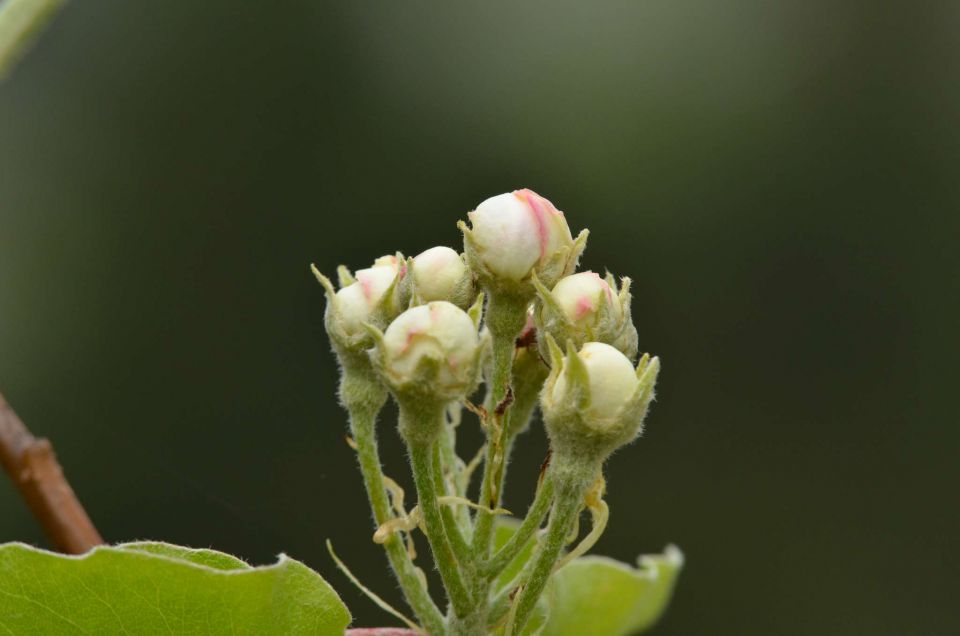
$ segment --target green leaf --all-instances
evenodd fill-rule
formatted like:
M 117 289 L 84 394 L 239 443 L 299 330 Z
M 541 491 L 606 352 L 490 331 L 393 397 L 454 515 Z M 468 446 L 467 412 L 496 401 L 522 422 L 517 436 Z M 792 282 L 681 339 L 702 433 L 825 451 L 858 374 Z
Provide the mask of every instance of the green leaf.
M 586 556 L 575 559 L 554 575 L 542 599 L 548 607 L 537 613 L 549 618 L 540 636 L 579 636 L 586 633 L 595 636 L 622 636 L 639 633 L 653 626 L 668 606 L 676 579 L 683 564 L 683 554 L 674 546 L 668 546 L 663 554 L 638 557 L 638 568 L 606 557 L 598 556 Z M 531 539 L 517 558 L 496 581 L 495 589 L 502 589 L 517 575 L 533 554 L 535 540 Z M 497 549 L 507 542 L 520 524 L 514 519 L 502 518 L 498 523 L 494 540 Z M 532 619 L 524 633 L 532 633 L 530 628 L 537 622 Z
M 512 561 L 497 578 L 494 584 L 494 588 L 497 592 L 504 587 L 518 575 L 524 566 L 531 557 L 536 543 L 532 537 L 523 548 L 517 558 Z M 500 517 L 497 522 L 494 535 L 494 549 L 499 550 L 516 531 L 520 525 L 520 521 L 507 517 Z
M 496 592 L 506 587 L 519 573 L 532 555 L 536 544 L 532 536 L 515 559 L 497 578 L 493 587 Z M 533 611 L 521 636 L 531 636 L 535 634 L 539 634 L 541 629 L 548 619 L 549 607 L 545 599 L 541 598 Z M 496 550 L 500 549 L 516 531 L 521 522 L 512 518 L 501 517 L 498 520 L 494 535 L 494 545 Z
M 606 557 L 588 556 L 575 559 L 555 574 L 547 591 L 550 607 L 549 620 L 543 632 L 543 636 L 575 636 L 585 634 L 600 636 L 622 636 L 639 633 L 651 627 L 663 613 L 670 599 L 676 578 L 683 564 L 683 555 L 675 546 L 668 546 L 662 555 L 642 556 L 638 559 L 639 569 Z
M 290 634 L 341 635 L 352 618 L 337 594 L 319 575 L 302 564 L 281 554 L 275 565 L 253 567 L 236 558 L 210 550 L 196 550 L 160 543 L 140 543 L 98 548 L 80 557 L 64 556 L 17 543 L 0 545 L 0 634 L 214 634 Z
M 196 549 L 160 542 L 152 542 L 144 541 L 121 544 L 115 547 L 127 550 L 135 550 L 157 555 L 188 561 L 194 564 L 210 567 L 214 569 L 226 571 L 244 569 L 253 569 L 250 565 L 237 557 L 213 550 L 207 549 Z

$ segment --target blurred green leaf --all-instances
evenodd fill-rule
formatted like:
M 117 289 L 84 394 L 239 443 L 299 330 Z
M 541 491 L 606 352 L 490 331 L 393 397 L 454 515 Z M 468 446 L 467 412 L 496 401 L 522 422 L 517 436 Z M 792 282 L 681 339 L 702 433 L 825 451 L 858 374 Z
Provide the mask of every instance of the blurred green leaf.
M 352 618 L 337 594 L 319 575 L 302 564 L 282 555 L 274 566 L 252 567 L 234 557 L 210 550 L 196 550 L 160 543 L 140 543 L 98 548 L 78 557 L 60 555 L 17 543 L 0 545 L 0 625 L 9 633 L 66 634 L 83 633 L 298 634 L 341 635 Z
M 504 587 L 518 575 L 523 567 L 532 555 L 535 543 L 532 537 L 515 560 L 510 563 L 498 577 L 493 588 L 498 591 Z M 501 517 L 498 521 L 495 531 L 494 538 L 495 550 L 499 550 L 516 531 L 520 524 L 517 519 Z
M 637 568 L 610 558 L 599 556 L 586 556 L 575 559 L 555 574 L 541 600 L 546 602 L 528 624 L 525 634 L 534 633 L 545 616 L 548 620 L 540 635 L 545 636 L 578 636 L 586 633 L 595 636 L 624 636 L 641 632 L 655 624 L 668 605 L 676 579 L 683 564 L 683 554 L 674 546 L 668 546 L 662 554 L 640 556 Z M 532 555 L 535 542 L 531 539 L 520 555 L 497 580 L 495 588 L 502 589 L 515 577 Z M 520 524 L 515 519 L 502 519 L 497 526 L 494 542 L 498 550 L 513 534 Z
M 0 79 L 6 74 L 33 41 L 41 29 L 50 21 L 65 0 L 4 0 L 0 5 Z
M 543 636 L 574 636 L 584 634 L 600 636 L 622 636 L 639 633 L 651 627 L 663 613 L 670 599 L 676 578 L 683 564 L 683 555 L 675 546 L 668 546 L 662 555 L 641 556 L 638 560 L 639 569 L 603 556 L 587 556 L 576 559 L 555 574 L 546 593 L 549 599 L 550 611 L 549 620 L 543 632 Z

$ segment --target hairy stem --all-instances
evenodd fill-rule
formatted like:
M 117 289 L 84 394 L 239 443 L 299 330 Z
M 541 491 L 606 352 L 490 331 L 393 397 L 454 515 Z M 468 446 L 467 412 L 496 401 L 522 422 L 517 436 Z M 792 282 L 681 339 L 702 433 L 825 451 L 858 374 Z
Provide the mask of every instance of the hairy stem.
M 489 578 L 493 578 L 497 576 L 518 556 L 532 536 L 540 527 L 553 501 L 554 488 L 552 480 L 548 476 L 537 492 L 525 518 L 518 529 L 507 542 L 491 559 L 481 566 L 481 573 Z
M 491 395 L 489 416 L 491 420 L 488 435 L 488 445 L 480 491 L 480 504 L 492 510 L 498 507 L 502 494 L 502 481 L 507 439 L 509 406 L 505 401 L 510 384 L 513 355 L 515 350 L 514 338 L 493 336 L 493 370 L 490 388 Z M 495 518 L 490 512 L 478 511 L 472 545 L 473 552 L 477 560 L 487 559 Z
M 364 484 L 377 527 L 387 522 L 392 516 L 378 451 L 375 426 L 377 414 L 384 404 L 386 397 L 371 369 L 362 366 L 345 367 L 340 399 L 349 411 L 351 432 L 357 447 L 357 453 Z M 444 618 L 432 599 L 400 537 L 394 534 L 384 544 L 388 559 L 404 595 L 419 621 L 430 634 L 443 634 L 446 628 Z
M 455 614 L 462 616 L 470 612 L 472 608 L 472 601 L 463 580 L 457 559 L 445 530 L 442 514 L 437 499 L 437 492 L 433 469 L 434 451 L 432 445 L 415 441 L 409 444 L 411 463 L 418 495 L 418 502 L 423 518 L 426 534 L 437 566 Z M 402 408 L 400 417 L 404 417 Z
M 510 633 L 520 634 L 557 563 L 572 527 L 583 506 L 585 493 L 590 481 L 579 478 L 558 478 L 555 487 L 556 493 L 548 527 L 544 538 L 540 543 L 529 570 L 522 579 L 521 588 L 515 601 L 516 605 Z
M 449 486 L 449 494 L 466 497 L 466 486 L 461 476 L 461 472 L 465 467 L 456 452 L 456 437 L 457 427 L 460 422 L 463 406 L 457 402 L 449 404 L 446 410 L 448 421 L 440 438 L 441 462 L 441 472 Z M 465 507 L 461 507 L 455 510 L 454 515 L 461 533 L 469 540 L 472 533 L 472 525 L 469 510 Z
M 441 515 L 445 531 L 455 553 L 464 557 L 469 557 L 469 546 L 464 538 L 454 513 L 454 508 L 444 504 L 441 508 Z M 434 451 L 433 466 L 434 480 L 438 496 L 453 494 L 447 488 L 447 484 L 443 477 L 441 462 L 441 450 L 438 444 Z M 463 563 L 464 568 L 469 564 Z

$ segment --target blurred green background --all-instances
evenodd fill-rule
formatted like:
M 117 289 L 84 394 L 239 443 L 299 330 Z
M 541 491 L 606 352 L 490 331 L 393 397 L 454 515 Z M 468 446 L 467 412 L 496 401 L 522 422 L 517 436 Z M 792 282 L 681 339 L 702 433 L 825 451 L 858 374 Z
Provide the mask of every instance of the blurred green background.
M 534 188 L 564 210 L 572 228 L 593 231 L 583 265 L 634 277 L 640 345 L 665 361 L 658 398 L 643 439 L 608 463 L 611 526 L 595 551 L 627 560 L 675 541 L 689 559 L 671 608 L 656 634 L 960 634 L 957 480 L 960 435 L 957 418 L 960 56 L 958 3 L 690 1 L 477 3 L 261 2 L 85 2 L 71 2 L 0 91 L 0 390 L 37 434 L 51 437 L 74 486 L 107 540 L 158 539 L 218 548 L 264 563 L 282 551 L 307 562 L 333 581 L 362 625 L 390 622 L 336 572 L 322 545 L 328 536 L 359 576 L 387 598 L 397 598 L 380 552 L 370 541 L 370 520 L 334 393 L 338 374 L 322 328 L 323 296 L 306 265 L 359 267 L 396 248 L 412 255 L 434 244 L 460 245 L 454 222 L 487 196 L 521 187 Z M 537 426 L 518 448 L 507 507 L 523 510 L 546 447 Z M 0 480 L 0 539 L 46 543 L 12 487 Z M 406 478 L 400 441 L 387 421 L 382 436 L 388 474 Z

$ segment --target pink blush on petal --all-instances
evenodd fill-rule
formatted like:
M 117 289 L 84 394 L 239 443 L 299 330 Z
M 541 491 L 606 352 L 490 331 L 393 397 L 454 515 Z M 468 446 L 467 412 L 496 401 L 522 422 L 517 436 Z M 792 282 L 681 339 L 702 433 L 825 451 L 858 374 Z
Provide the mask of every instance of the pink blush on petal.
M 595 306 L 589 297 L 581 297 L 576 303 L 575 314 L 577 320 L 595 310 Z
M 540 258 L 543 259 L 547 251 L 549 239 L 549 229 L 546 217 L 547 214 L 562 215 L 550 201 L 529 189 L 522 189 L 512 193 L 525 204 L 532 214 L 535 223 L 537 227 L 540 251 Z
M 369 301 L 373 294 L 372 281 L 366 276 L 359 276 L 358 281 L 362 290 L 365 298 Z

